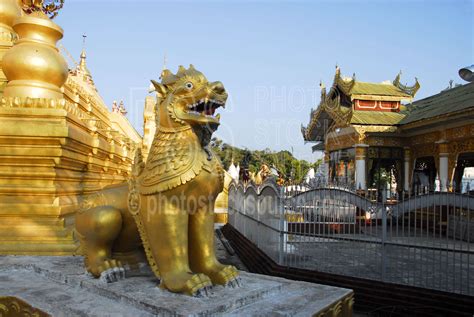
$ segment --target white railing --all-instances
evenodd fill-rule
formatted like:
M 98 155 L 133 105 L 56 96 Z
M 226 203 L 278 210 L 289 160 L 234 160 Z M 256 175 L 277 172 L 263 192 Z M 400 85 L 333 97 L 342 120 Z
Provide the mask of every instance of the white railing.
M 286 266 L 427 288 L 468 295 L 474 295 L 474 195 L 448 192 L 431 192 L 378 202 L 364 196 L 368 193 L 352 191 L 346 188 L 327 187 L 307 189 L 290 194 L 270 180 L 259 186 L 232 183 L 229 189 L 229 223 L 277 263 Z
M 288 230 L 285 226 L 283 207 L 283 202 L 280 198 L 281 194 L 281 190 L 273 183 L 267 183 L 263 186 L 259 188 L 251 184 L 244 187 L 244 185 L 232 183 L 229 189 L 229 223 L 256 245 L 276 262 L 280 264 L 284 244 L 285 244 L 286 235 L 284 232 Z

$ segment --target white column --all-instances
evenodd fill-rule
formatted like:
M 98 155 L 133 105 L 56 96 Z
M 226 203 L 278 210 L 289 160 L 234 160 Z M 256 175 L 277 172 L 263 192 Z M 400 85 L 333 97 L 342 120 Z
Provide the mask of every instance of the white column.
M 439 173 L 440 187 L 441 191 L 445 192 L 447 191 L 448 173 L 448 153 L 441 155 L 441 153 L 440 152 L 439 165 L 439 169 L 440 169 Z
M 449 155 L 448 151 L 448 147 L 447 143 L 439 143 L 439 170 L 438 172 L 440 184 L 440 190 L 444 192 L 448 191 L 448 155 Z
M 330 155 L 329 151 L 325 151 L 324 153 L 324 157 L 323 161 L 324 167 L 323 166 L 325 182 L 328 184 L 329 184 L 330 180 L 329 169 L 330 171 Z
M 411 172 L 410 167 L 411 153 L 409 148 L 405 148 L 404 151 L 404 191 L 409 192 L 410 190 L 410 175 L 412 171 Z
M 366 183 L 366 153 L 368 145 L 362 144 L 357 144 L 353 147 L 355 147 L 355 156 L 356 164 L 355 180 L 356 190 L 361 189 L 361 190 L 365 190 L 367 188 Z

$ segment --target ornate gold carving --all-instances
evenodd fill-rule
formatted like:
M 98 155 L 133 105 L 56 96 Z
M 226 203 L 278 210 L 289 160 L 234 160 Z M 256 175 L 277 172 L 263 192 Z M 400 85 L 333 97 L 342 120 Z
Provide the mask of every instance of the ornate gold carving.
M 427 156 L 433 156 L 436 152 L 436 148 L 437 150 L 436 144 L 432 143 L 433 144 L 425 144 L 417 146 L 412 148 L 413 153 L 413 157 L 414 159 Z
M 379 132 L 384 133 L 396 133 L 399 129 L 395 126 L 385 126 L 365 125 L 353 125 L 354 129 L 361 135 L 361 139 L 365 139 L 367 137 L 366 134 L 369 133 Z
M 190 128 L 185 131 L 180 131 L 173 133 L 158 133 L 154 138 L 145 170 L 146 174 L 141 183 L 141 192 L 144 194 L 151 194 L 173 188 L 183 184 L 195 178 L 202 170 L 203 166 L 206 162 L 206 153 L 194 150 L 194 146 L 200 146 L 200 144 L 195 142 L 193 136 L 193 132 Z
M 452 181 L 457 162 L 459 154 L 470 152 L 474 152 L 474 139 L 470 138 L 466 139 L 457 141 L 453 141 L 447 144 L 448 158 L 448 179 Z M 471 129 L 472 125 L 468 127 L 465 127 L 464 131 Z
M 439 130 L 434 132 L 427 133 L 419 135 L 418 135 L 409 139 L 409 144 L 413 146 L 421 144 L 429 143 L 433 143 L 441 139 Z
M 24 301 L 18 298 L 9 296 L 3 297 L 5 296 L 0 296 L 0 316 L 5 317 L 50 317 L 50 315 L 38 309 L 33 307 Z
M 319 317 L 350 317 L 354 314 L 353 313 L 354 298 L 353 293 L 338 301 L 329 306 L 328 308 L 321 312 L 320 312 L 314 316 Z
M 412 152 L 410 148 L 407 147 L 402 150 L 404 151 L 403 154 L 404 158 L 407 162 L 408 161 L 411 159 Z
M 449 153 L 456 153 L 458 154 L 468 152 L 473 152 L 474 150 L 474 139 L 470 138 L 472 139 L 468 139 L 452 142 L 450 142 L 448 146 L 449 150 L 448 149 Z
M 460 127 L 452 128 L 446 130 L 446 140 L 449 141 L 461 139 L 466 138 L 471 138 L 474 134 L 474 124 L 471 124 Z
M 344 299 L 342 303 L 342 316 L 352 316 L 354 303 L 355 302 L 353 293 L 345 298 Z
M 66 102 L 65 99 L 36 98 L 24 97 L 4 97 L 0 99 L 0 108 L 41 108 L 60 109 L 64 109 L 70 105 L 66 106 Z M 75 110 L 77 115 L 80 111 Z M 71 111 L 72 113 L 72 106 Z
M 157 278 L 160 278 L 160 273 L 157 262 L 156 262 L 152 252 L 151 244 L 146 233 L 146 229 L 139 214 L 141 207 L 141 197 L 140 192 L 138 186 L 138 179 L 141 175 L 145 167 L 142 156 L 140 147 L 136 151 L 132 173 L 132 176 L 128 183 L 128 209 L 134 220 L 138 230 L 143 246 L 148 263 L 153 272 Z
M 440 155 L 443 154 L 447 154 L 449 151 L 448 147 L 449 149 L 448 143 L 439 143 L 438 146 L 438 152 Z
M 365 158 L 367 155 L 367 147 L 357 147 L 356 145 L 355 152 L 355 156 L 356 160 L 360 160 L 365 159 Z
M 328 138 L 326 146 L 326 149 L 331 152 L 332 151 L 346 148 L 350 148 L 359 143 L 359 137 L 358 135 L 353 133 L 354 134 L 347 134 L 340 136 L 336 135 Z
M 146 164 L 143 163 L 141 153 L 137 152 L 132 173 L 132 178 L 128 183 L 107 187 L 101 192 L 106 202 L 76 215 L 76 229 L 84 247 L 87 270 L 95 276 L 113 280 L 117 278 L 116 272 L 123 272 L 123 265 L 111 252 L 121 252 L 120 248 L 125 246 L 129 250 L 143 245 L 149 263 L 160 282 L 160 286 L 173 292 L 193 294 L 206 290 L 211 284 L 234 285 L 238 282 L 238 272 L 235 267 L 220 264 L 215 257 L 213 228 L 214 224 L 214 209 L 216 198 L 223 188 L 224 172 L 221 164 L 208 147 L 212 134 L 219 126 L 219 116 L 213 116 L 215 109 L 226 104 L 227 94 L 221 82 L 208 82 L 204 75 L 191 66 L 188 70 L 181 66 L 176 75 L 164 69 L 161 83 L 153 82 L 158 96 L 156 109 L 159 122 Z
M 381 137 L 369 136 L 366 141 L 367 144 L 371 146 L 376 146 L 397 147 L 401 147 L 403 146 L 403 142 L 401 139 L 392 137 Z

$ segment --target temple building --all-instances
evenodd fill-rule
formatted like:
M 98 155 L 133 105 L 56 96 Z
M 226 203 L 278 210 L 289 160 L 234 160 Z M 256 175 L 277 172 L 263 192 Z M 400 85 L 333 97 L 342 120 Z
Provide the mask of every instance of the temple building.
M 333 83 L 328 92 L 321 83 L 321 100 L 318 108 L 311 111 L 309 124 L 301 129 L 305 141 L 314 142 L 313 151 L 324 151 L 324 163 L 329 183 L 344 183 L 361 190 L 370 190 L 384 197 L 389 198 L 401 193 L 409 193 L 421 188 L 432 190 L 461 190 L 461 183 L 465 168 L 474 166 L 474 83 L 451 87 L 435 95 L 416 101 L 412 101 L 421 85 L 417 81 L 411 87 L 400 84 L 400 74 L 392 81 L 377 83 L 360 82 L 354 77 L 342 77 L 338 66 Z

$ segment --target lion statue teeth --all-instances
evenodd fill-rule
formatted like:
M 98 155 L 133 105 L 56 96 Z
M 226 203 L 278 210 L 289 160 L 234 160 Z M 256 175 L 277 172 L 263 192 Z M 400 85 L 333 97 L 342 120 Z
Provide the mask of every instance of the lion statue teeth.
M 157 97 L 156 112 L 159 122 L 146 164 L 142 160 L 141 151 L 137 149 L 131 177 L 128 183 L 108 186 L 98 193 L 86 197 L 76 216 L 76 232 L 85 256 L 85 268 L 94 276 L 112 282 L 125 277 L 125 267 L 137 266 L 146 259 L 155 275 L 160 279 L 160 287 L 179 293 L 193 295 L 206 293 L 213 284 L 239 286 L 239 272 L 234 266 L 220 264 L 215 256 L 214 243 L 214 206 L 216 198 L 223 188 L 224 172 L 219 160 L 209 148 L 210 136 L 219 127 L 220 115 L 215 111 L 226 104 L 227 94 L 221 82 L 208 82 L 205 76 L 191 65 L 188 69 L 181 66 L 176 74 L 163 70 L 160 83 L 152 81 Z

